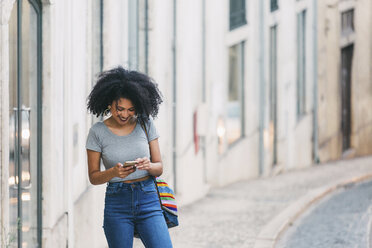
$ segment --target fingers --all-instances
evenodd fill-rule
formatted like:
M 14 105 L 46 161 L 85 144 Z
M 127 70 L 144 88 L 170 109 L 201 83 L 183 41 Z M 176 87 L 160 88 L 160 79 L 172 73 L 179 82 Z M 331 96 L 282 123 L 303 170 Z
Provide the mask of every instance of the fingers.
M 132 171 L 135 171 L 136 167 L 134 166 L 128 166 L 121 169 L 126 172 Z
M 116 175 L 117 177 L 124 178 L 128 176 L 129 174 L 133 173 L 136 169 L 136 168 L 134 165 L 133 167 L 131 166 L 124 167 L 122 163 L 117 163 L 115 167 Z
M 140 158 L 135 161 L 138 161 L 139 162 L 137 166 L 137 169 L 144 170 L 149 170 L 151 168 L 151 164 L 149 159 L 146 157 L 142 158 Z
M 144 170 L 148 170 L 151 168 L 151 164 L 150 160 L 146 157 L 142 157 L 144 158 L 138 158 L 135 160 L 139 163 L 137 165 L 133 166 L 128 166 L 124 167 L 122 163 L 117 163 L 116 166 L 116 173 L 118 177 L 123 178 L 127 177 L 130 174 L 136 171 L 136 169 Z
M 123 169 L 119 172 L 119 176 L 120 178 L 124 178 L 126 177 L 135 171 L 135 168 L 130 168 L 128 169 Z
M 149 159 L 146 157 L 142 157 L 144 158 L 138 158 L 135 160 L 139 163 L 143 163 L 148 161 L 149 163 Z

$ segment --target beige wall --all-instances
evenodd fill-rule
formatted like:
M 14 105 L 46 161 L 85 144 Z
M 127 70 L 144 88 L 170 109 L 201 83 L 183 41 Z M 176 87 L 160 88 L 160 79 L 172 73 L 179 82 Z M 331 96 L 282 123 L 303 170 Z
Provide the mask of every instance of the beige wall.
M 370 48 L 372 43 L 371 35 L 372 29 L 370 6 L 372 5 L 370 0 L 362 0 L 356 2 L 355 15 L 356 41 L 355 42 L 355 58 L 353 61 L 353 89 L 352 96 L 353 111 L 352 134 L 352 146 L 355 147 L 357 156 L 363 155 L 372 154 L 372 113 L 371 109 L 372 103 L 372 87 L 371 66 L 372 62 L 371 57 L 371 52 Z
M 318 94 L 319 110 L 318 114 L 319 140 L 319 153 L 321 162 L 342 158 L 342 150 L 341 115 L 340 81 L 341 49 L 345 45 L 345 41 L 341 39 L 341 27 L 340 18 L 341 12 L 350 8 L 354 8 L 355 36 L 350 36 L 349 40 L 354 43 L 354 54 L 352 68 L 352 125 L 351 148 L 350 152 L 344 155 L 348 157 L 364 155 L 372 153 L 372 113 L 369 108 L 372 104 L 371 61 L 371 13 L 370 15 L 371 4 L 369 0 L 355 1 L 318 1 L 318 87 L 319 91 Z

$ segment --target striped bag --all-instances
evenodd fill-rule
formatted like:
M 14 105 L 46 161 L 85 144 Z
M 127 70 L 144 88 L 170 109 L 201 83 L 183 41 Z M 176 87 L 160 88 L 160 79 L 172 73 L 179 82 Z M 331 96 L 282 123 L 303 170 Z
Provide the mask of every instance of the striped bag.
M 163 213 L 165 220 L 167 224 L 168 228 L 171 228 L 179 225 L 178 220 L 177 207 L 173 191 L 164 180 L 158 177 L 153 177 L 155 183 L 159 198 L 159 200 Z M 148 139 L 148 134 L 145 123 L 144 122 L 142 118 L 141 117 L 140 122 L 140 123 Z M 138 236 L 136 233 L 134 237 Z
M 164 180 L 158 177 L 157 176 L 154 180 L 157 189 L 162 210 L 163 210 L 163 214 L 167 224 L 168 228 L 171 228 L 179 225 L 178 220 L 177 206 L 176 203 L 173 191 Z

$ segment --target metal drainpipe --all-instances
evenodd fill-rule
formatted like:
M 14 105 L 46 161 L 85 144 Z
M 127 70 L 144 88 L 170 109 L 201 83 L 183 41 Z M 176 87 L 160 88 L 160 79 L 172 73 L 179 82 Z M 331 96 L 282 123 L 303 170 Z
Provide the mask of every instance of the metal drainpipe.
M 148 74 L 148 65 L 149 41 L 149 24 L 148 22 L 149 20 L 148 15 L 149 17 L 149 12 L 148 7 L 149 9 L 148 0 L 145 0 L 145 67 L 144 69 L 146 74 Z
M 177 12 L 176 10 L 177 6 L 176 1 L 178 0 L 173 0 L 173 42 L 172 46 L 173 54 L 173 89 L 172 110 L 173 122 L 172 120 L 173 125 L 172 130 L 173 137 L 172 142 L 172 147 L 173 155 L 172 153 L 173 165 L 173 172 L 174 188 L 174 192 L 177 193 L 177 148 L 176 150 L 177 140 L 176 136 L 177 134 L 177 108 L 176 110 L 177 102 L 177 82 L 176 77 L 177 73 L 176 68 L 176 58 L 177 53 L 176 48 L 176 41 L 177 35 L 176 37 L 177 26 L 176 28 L 177 22 Z
M 318 47 L 317 40 L 318 36 L 317 35 L 317 17 L 318 19 L 317 12 L 317 0 L 313 0 L 313 13 L 314 11 L 313 19 L 314 17 L 313 24 L 313 42 L 314 46 L 313 51 L 313 98 L 314 103 L 313 118 L 313 155 L 314 161 L 317 165 L 320 161 L 319 162 L 318 146 L 318 80 L 317 76 L 318 70 L 317 66 L 318 56 L 317 51 Z
M 265 106 L 265 82 L 264 55 L 265 57 L 264 48 L 265 44 L 264 35 L 264 1 L 260 0 L 259 3 L 259 47 L 260 45 L 259 52 L 259 69 L 260 77 L 259 84 L 260 82 L 259 89 L 260 102 L 259 111 L 259 174 L 262 175 L 264 170 L 264 128 Z
M 205 103 L 206 101 L 206 68 L 205 64 L 206 58 L 206 20 L 205 16 L 206 12 L 206 0 L 202 0 L 202 102 Z
M 17 3 L 17 51 L 17 88 L 18 92 L 17 103 L 17 123 L 18 121 L 17 132 L 18 135 L 17 140 L 19 149 L 17 149 L 16 154 L 18 162 L 18 174 L 17 172 L 18 180 L 18 187 L 17 198 L 18 204 L 17 215 L 18 219 L 17 224 L 17 234 L 18 248 L 22 247 L 23 234 L 22 230 L 23 224 L 23 215 L 22 211 L 23 207 L 22 208 L 23 203 L 22 198 L 22 163 L 21 154 L 22 134 L 22 117 L 22 113 L 21 109 L 22 109 L 21 103 L 22 91 L 21 83 L 23 79 L 21 71 L 22 67 L 22 39 L 22 8 L 23 8 L 21 0 L 18 0 Z
M 37 50 L 38 56 L 38 69 L 37 78 L 38 76 L 37 93 L 38 97 L 37 102 L 37 121 L 38 125 L 37 130 L 38 139 L 37 146 L 37 228 L 37 238 L 39 247 L 43 247 L 42 238 L 43 231 L 42 224 L 43 226 L 42 215 L 43 211 L 42 204 L 42 189 L 43 185 L 42 181 L 43 177 L 42 162 L 42 139 L 43 135 L 42 130 L 43 130 L 42 125 L 43 127 L 42 116 L 42 90 L 42 70 L 43 72 L 42 64 L 43 66 L 42 59 L 43 59 L 42 42 L 43 39 L 42 24 L 43 23 L 42 6 L 40 2 L 39 8 L 40 14 L 38 18 L 38 32 L 37 36 L 39 41 L 37 46 L 38 46 Z
M 103 37 L 104 13 L 104 4 L 103 0 L 100 0 L 100 28 L 99 32 L 100 48 L 100 72 L 104 71 L 103 70 L 103 61 L 104 57 L 103 52 Z
M 206 16 L 205 18 L 206 10 L 206 0 L 202 0 L 202 101 L 205 105 L 206 101 Z M 202 139 L 202 145 L 203 165 L 203 176 L 204 182 L 207 182 L 207 170 L 206 165 L 207 167 L 206 160 L 206 143 L 207 139 L 206 134 Z
M 72 135 L 71 122 L 72 118 L 69 110 L 70 104 L 70 98 L 72 87 L 71 83 L 72 75 L 72 68 L 71 64 L 73 60 L 72 56 L 73 48 L 73 36 L 72 32 L 73 26 L 72 20 L 73 14 L 73 0 L 68 0 L 70 1 L 66 1 L 66 10 L 67 8 L 69 17 L 67 23 L 66 21 L 67 37 L 66 42 L 64 46 L 64 54 L 66 54 L 64 59 L 63 70 L 63 82 L 64 80 L 63 89 L 63 133 L 66 135 L 63 135 L 63 151 L 64 159 L 63 157 L 64 171 L 64 177 L 63 181 L 64 185 L 64 196 L 66 200 L 65 213 L 67 220 L 67 237 L 66 243 L 67 247 L 72 248 L 74 247 L 74 211 L 72 191 L 71 182 L 72 184 L 71 175 L 72 175 L 71 170 L 71 160 L 69 151 L 70 151 L 72 142 L 71 141 L 71 133 Z

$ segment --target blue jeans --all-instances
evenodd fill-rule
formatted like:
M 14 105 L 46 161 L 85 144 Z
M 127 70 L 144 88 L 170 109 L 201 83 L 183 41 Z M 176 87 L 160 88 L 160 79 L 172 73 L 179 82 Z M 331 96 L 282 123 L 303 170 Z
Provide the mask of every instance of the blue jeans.
M 130 183 L 108 183 L 106 190 L 104 216 L 104 222 L 103 226 L 106 238 L 110 248 L 122 248 L 133 247 L 133 240 L 134 230 L 136 229 L 145 247 L 154 248 L 158 247 L 165 248 L 172 247 L 171 241 L 167 226 L 161 209 L 157 192 L 154 182 L 151 178 L 145 181 Z

